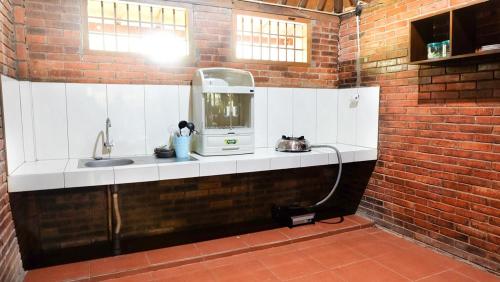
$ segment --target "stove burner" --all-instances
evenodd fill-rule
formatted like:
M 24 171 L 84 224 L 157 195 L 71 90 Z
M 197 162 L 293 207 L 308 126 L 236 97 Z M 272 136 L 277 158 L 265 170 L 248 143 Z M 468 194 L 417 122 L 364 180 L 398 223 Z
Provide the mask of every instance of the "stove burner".
M 275 147 L 276 151 L 283 152 L 306 152 L 311 151 L 310 143 L 303 137 L 305 136 L 295 137 L 290 136 L 288 137 L 282 134 L 282 136 L 277 142 Z
M 301 141 L 305 140 L 305 137 L 303 136 L 297 137 L 289 136 L 289 137 L 285 135 L 282 135 L 281 139 L 282 138 L 284 140 L 288 140 Z

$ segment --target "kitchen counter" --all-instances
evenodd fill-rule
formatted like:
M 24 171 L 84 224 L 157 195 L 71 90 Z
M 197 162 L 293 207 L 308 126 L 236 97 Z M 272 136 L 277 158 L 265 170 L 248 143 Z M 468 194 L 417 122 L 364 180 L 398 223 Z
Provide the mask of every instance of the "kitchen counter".
M 79 159 L 50 160 L 27 162 L 23 164 L 8 176 L 8 192 L 17 192 L 105 185 L 143 182 L 207 176 L 253 172 L 325 165 L 338 163 L 336 154 L 332 149 L 324 148 L 314 148 L 311 152 L 299 153 L 289 153 L 277 152 L 271 148 L 258 148 L 254 154 L 227 156 L 218 156 L 206 157 L 195 154 L 191 154 L 197 160 L 180 162 L 165 161 L 151 156 L 126 157 L 135 160 L 134 164 L 122 166 L 93 168 L 78 168 Z M 377 160 L 377 149 L 340 144 L 331 144 L 338 148 L 342 155 L 343 163 Z

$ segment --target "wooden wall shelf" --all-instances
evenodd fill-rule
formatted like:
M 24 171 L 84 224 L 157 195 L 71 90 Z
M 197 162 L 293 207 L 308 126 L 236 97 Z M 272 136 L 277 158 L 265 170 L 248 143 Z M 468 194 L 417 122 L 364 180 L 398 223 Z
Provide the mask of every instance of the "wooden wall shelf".
M 481 0 L 470 4 L 412 19 L 410 22 L 409 40 L 410 44 L 409 51 L 409 64 L 426 64 L 430 65 L 437 64 L 445 64 L 462 60 L 469 60 L 479 58 L 500 57 L 500 49 L 482 51 L 478 51 L 482 46 L 494 44 L 500 44 L 500 0 Z M 447 57 L 428 59 L 427 54 L 427 44 L 429 43 L 445 41 L 449 39 L 451 52 Z

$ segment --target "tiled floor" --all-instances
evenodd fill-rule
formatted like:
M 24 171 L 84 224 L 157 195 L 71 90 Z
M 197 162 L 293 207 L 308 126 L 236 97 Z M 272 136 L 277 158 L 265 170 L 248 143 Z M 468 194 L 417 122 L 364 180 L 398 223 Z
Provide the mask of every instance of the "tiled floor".
M 26 281 L 73 281 L 77 280 L 90 281 L 104 280 L 111 281 L 255 281 L 447 281 L 500 281 L 499 277 L 430 250 L 371 226 L 371 223 L 359 217 L 351 216 L 339 224 L 322 223 L 291 229 L 284 228 L 163 249 L 36 270 L 28 273 Z

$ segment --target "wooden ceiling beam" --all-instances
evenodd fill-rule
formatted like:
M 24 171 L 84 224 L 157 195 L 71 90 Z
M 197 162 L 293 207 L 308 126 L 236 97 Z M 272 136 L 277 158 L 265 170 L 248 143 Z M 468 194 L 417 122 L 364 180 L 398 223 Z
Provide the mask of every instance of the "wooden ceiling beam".
M 287 0 L 278 0 L 277 3 L 277 4 L 286 5 L 287 4 Z
M 304 8 L 305 7 L 306 7 L 308 0 L 300 0 L 299 4 L 298 2 L 298 7 Z
M 327 0 L 319 0 L 318 3 L 317 7 L 316 9 L 320 11 L 324 11 L 324 9 L 326 5 Z
M 334 12 L 337 13 L 342 13 L 343 11 L 343 0 L 333 0 L 334 2 Z

